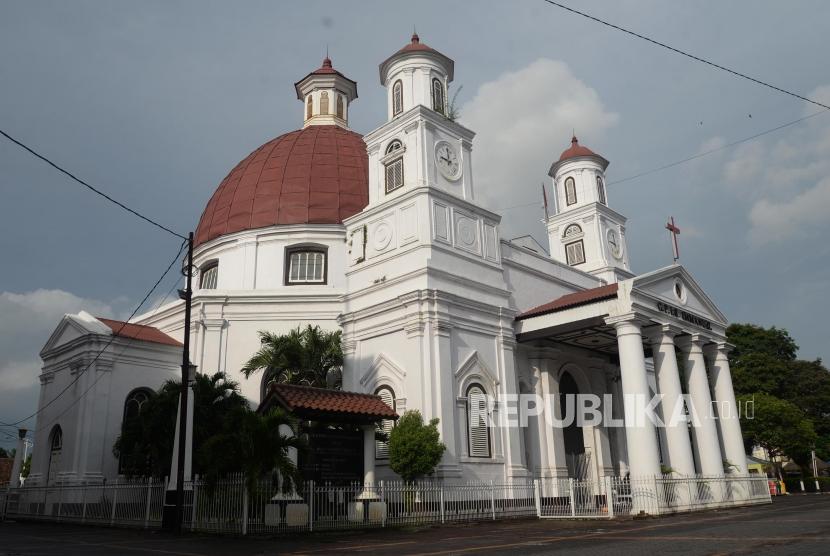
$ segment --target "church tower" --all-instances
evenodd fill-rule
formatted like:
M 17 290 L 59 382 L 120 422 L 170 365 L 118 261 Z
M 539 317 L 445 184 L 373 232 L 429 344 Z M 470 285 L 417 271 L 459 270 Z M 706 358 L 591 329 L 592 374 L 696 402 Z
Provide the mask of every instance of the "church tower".
M 609 207 L 605 182 L 605 172 L 609 161 L 580 144 L 575 136 L 571 139 L 571 145 L 550 168 L 555 202 L 554 214 L 546 221 L 551 256 L 557 260 L 597 276 L 609 283 L 632 277 L 626 245 L 625 234 L 626 218 Z

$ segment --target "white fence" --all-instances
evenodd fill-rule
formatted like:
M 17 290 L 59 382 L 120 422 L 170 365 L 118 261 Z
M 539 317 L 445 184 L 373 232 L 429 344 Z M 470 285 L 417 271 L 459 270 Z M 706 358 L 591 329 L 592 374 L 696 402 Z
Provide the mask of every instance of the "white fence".
M 544 479 L 498 483 L 484 482 L 457 484 L 438 482 L 417 483 L 383 482 L 365 488 L 360 484 L 336 486 L 305 483 L 295 494 L 285 495 L 270 481 L 257 482 L 250 490 L 242 478 L 228 479 L 211 486 L 198 480 L 185 486 L 185 529 L 240 535 L 487 520 L 517 517 L 568 518 L 607 518 L 645 513 L 652 515 L 771 502 L 765 477 L 622 478 L 606 477 L 599 481 L 583 481 L 571 479 Z M 0 495 L 0 509 L 7 517 L 134 527 L 160 527 L 164 494 L 163 483 L 150 481 L 71 486 L 25 487 L 8 491 Z

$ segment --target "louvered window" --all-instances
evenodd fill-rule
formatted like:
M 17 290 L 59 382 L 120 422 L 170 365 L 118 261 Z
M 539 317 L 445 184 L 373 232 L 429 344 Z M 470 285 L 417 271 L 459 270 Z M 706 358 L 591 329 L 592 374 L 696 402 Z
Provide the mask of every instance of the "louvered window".
M 584 263 L 585 262 L 584 247 L 582 239 L 565 245 L 566 253 L 567 263 L 572 266 Z
M 338 95 L 337 97 L 336 108 L 336 116 L 341 119 L 345 118 L 344 117 L 344 104 L 342 95 Z
M 389 459 L 389 451 L 388 438 L 392 431 L 394 424 L 394 420 L 384 420 L 377 426 L 387 437 L 387 441 L 376 440 L 375 447 L 375 455 L 376 459 Z M 394 410 L 395 408 L 395 395 L 391 388 L 384 386 L 376 390 L 375 394 L 381 398 L 383 402 Z
M 307 99 L 306 114 L 306 119 L 310 119 L 312 117 L 313 113 L 313 100 L 312 95 L 309 95 Z
M 309 250 L 298 250 L 289 252 L 289 264 L 286 283 L 293 284 L 325 283 L 326 277 L 326 255 L 323 251 Z
M 218 280 L 218 263 L 212 263 L 203 267 L 201 272 L 200 285 L 200 289 L 216 289 Z
M 320 95 L 320 109 L 319 113 L 322 115 L 329 115 L 329 99 L 328 92 L 324 91 Z
M 577 203 L 577 198 L 575 186 L 575 181 L 573 177 L 568 177 L 565 181 L 565 186 L 566 205 L 571 205 Z
M 470 457 L 490 458 L 490 436 L 488 424 L 488 408 L 487 397 L 483 389 L 477 385 L 471 385 L 467 391 L 467 418 L 469 453 Z
M 599 202 L 603 204 L 607 204 L 604 185 L 601 177 L 598 175 L 596 179 L 597 183 L 597 194 Z
M 393 98 L 392 102 L 393 106 L 393 116 L 396 116 L 402 113 L 403 109 L 403 99 L 402 82 L 399 80 L 394 83 L 393 88 Z

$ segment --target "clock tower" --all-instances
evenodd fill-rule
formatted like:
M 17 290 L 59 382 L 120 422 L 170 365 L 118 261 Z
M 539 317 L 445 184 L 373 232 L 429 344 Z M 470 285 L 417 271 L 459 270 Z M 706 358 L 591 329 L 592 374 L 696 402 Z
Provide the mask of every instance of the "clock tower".
M 625 234 L 626 218 L 609 207 L 605 181 L 605 174 L 609 161 L 580 144 L 575 136 L 571 139 L 571 145 L 550 168 L 549 175 L 552 179 L 555 203 L 555 212 L 546 222 L 551 256 L 555 259 L 604 279 L 608 284 L 632 277 L 626 245 Z

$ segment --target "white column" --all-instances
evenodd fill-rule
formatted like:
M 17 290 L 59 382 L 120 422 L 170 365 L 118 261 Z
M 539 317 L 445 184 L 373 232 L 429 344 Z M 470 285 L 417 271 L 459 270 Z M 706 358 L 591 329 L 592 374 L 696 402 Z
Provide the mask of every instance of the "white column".
M 634 478 L 650 478 L 660 475 L 659 453 L 655 425 L 646 413 L 646 406 L 650 400 L 650 393 L 646 374 L 645 359 L 640 325 L 631 314 L 621 317 L 612 317 L 605 321 L 616 329 L 620 364 L 621 382 L 625 415 L 625 428 L 630 476 Z
M 662 325 L 650 335 L 658 392 L 662 397 L 661 405 L 662 411 L 661 416 L 665 425 L 666 448 L 667 464 L 678 474 L 688 476 L 695 475 L 694 460 L 687 423 L 683 409 L 683 399 L 674 341 L 674 337 L 681 330 L 670 325 Z
M 375 477 L 375 425 L 362 425 L 363 435 L 363 452 L 364 468 L 363 489 L 361 493 L 357 496 L 356 500 L 374 500 L 380 498 L 374 488 L 376 482 Z
M 730 473 L 743 475 L 747 473 L 746 458 L 740 424 L 738 407 L 736 403 L 728 358 L 728 354 L 732 346 L 724 342 L 708 345 L 706 351 L 709 356 L 711 378 L 713 385 L 713 392 L 718 412 L 718 420 L 722 440 L 725 459 L 731 464 Z
M 702 346 L 706 343 L 706 339 L 698 334 L 680 336 L 676 342 L 682 353 L 685 363 L 685 376 L 690 405 L 689 409 L 693 423 L 693 439 L 700 467 L 699 472 L 704 475 L 715 476 L 723 476 L 723 462 L 721 454 L 716 424 L 712 407 L 709 383 Z
M 25 450 L 25 438 L 27 433 L 27 429 L 18 429 L 18 440 L 10 478 L 10 488 L 18 488 L 20 485 L 20 474 L 24 460 L 23 461 Z

